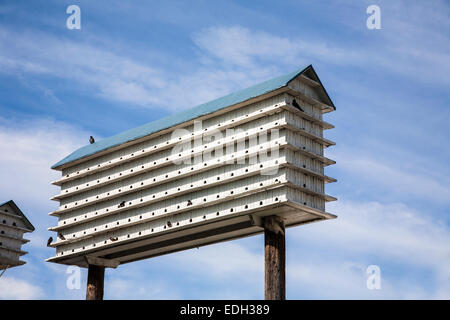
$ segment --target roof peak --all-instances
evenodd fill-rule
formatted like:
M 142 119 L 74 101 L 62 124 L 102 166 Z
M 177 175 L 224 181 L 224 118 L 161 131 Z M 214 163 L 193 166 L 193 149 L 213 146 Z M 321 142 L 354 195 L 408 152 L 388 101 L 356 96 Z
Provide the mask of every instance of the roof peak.
M 16 213 L 23 217 L 23 221 L 24 221 L 26 226 L 31 230 L 29 231 L 34 231 L 35 229 L 34 227 L 25 215 L 12 199 L 8 201 L 0 204 L 0 207 L 7 205 L 11 206 Z

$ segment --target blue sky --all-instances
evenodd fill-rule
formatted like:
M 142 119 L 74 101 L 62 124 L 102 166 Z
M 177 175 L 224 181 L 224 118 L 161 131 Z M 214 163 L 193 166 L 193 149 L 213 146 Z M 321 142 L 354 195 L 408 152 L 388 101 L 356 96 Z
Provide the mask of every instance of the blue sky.
M 43 262 L 55 252 L 44 245 L 51 234 L 47 228 L 56 224 L 55 218 L 46 215 L 58 206 L 48 198 L 58 193 L 58 189 L 49 183 L 59 176 L 50 166 L 87 142 L 90 134 L 99 139 L 188 108 L 312 63 L 338 109 L 325 117 L 337 127 L 326 132 L 326 137 L 338 143 L 326 152 L 337 164 L 327 168 L 327 174 L 338 179 L 337 183 L 327 185 L 326 191 L 340 200 L 327 206 L 327 211 L 338 215 L 338 219 L 289 229 L 287 233 L 287 298 L 292 299 L 450 299 L 450 149 L 445 145 L 450 139 L 450 19 L 449 1 L 378 0 L 360 1 L 169 1 L 15 1 L 3 0 L 0 4 L 0 162 L 0 202 L 13 198 L 37 228 L 26 247 L 25 266 L 8 270 L 0 280 L 0 299 L 82 299 L 85 295 L 86 270 L 82 270 L 81 290 L 68 290 L 66 266 Z M 263 236 L 258 236 L 132 263 L 106 272 L 105 299 L 263 299 Z M 81 30 L 66 29 L 66 7 L 75 3 L 81 7 Z M 381 30 L 368 30 L 366 8 L 374 3 L 381 8 Z M 369 265 L 379 265 L 381 272 L 381 290 L 368 290 L 366 269 Z

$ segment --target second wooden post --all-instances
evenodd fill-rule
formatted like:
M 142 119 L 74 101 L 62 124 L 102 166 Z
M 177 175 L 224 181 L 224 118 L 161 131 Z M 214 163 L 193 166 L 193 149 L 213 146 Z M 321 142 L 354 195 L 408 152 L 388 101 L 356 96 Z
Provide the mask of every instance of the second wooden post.
M 265 300 L 285 300 L 286 297 L 285 290 L 285 229 L 283 221 L 279 216 L 269 216 L 264 219 L 265 237 Z
M 86 300 L 103 300 L 104 288 L 104 281 L 105 267 L 103 266 L 92 265 L 90 264 L 88 268 L 87 290 L 86 291 Z

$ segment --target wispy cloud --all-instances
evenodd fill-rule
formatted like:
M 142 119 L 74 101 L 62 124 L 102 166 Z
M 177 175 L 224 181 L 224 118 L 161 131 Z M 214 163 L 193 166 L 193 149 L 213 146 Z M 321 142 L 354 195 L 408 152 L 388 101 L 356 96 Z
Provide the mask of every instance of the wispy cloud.
M 448 74 L 450 65 L 450 43 L 444 32 L 436 32 L 442 28 L 436 25 L 436 21 L 442 21 L 443 26 L 448 25 L 447 13 L 449 9 L 442 1 L 422 12 L 422 4 L 401 1 L 397 5 L 399 9 L 394 12 L 389 10 L 390 6 L 381 4 L 385 29 L 371 32 L 373 41 L 364 41 L 362 45 L 352 42 L 323 37 L 318 37 L 313 33 L 307 36 L 282 36 L 272 33 L 261 31 L 256 31 L 240 26 L 225 26 L 213 27 L 198 32 L 193 38 L 195 43 L 209 55 L 229 64 L 243 68 L 267 68 L 267 66 L 294 65 L 316 62 L 329 65 L 357 67 L 363 69 L 374 69 L 383 68 L 388 72 L 402 76 L 407 76 L 413 78 L 417 81 L 445 85 L 449 84 Z M 350 16 L 348 27 L 354 29 L 360 36 L 367 35 L 365 24 L 355 24 L 355 16 Z M 361 9 L 361 5 L 344 1 L 352 13 Z M 364 18 L 365 12 L 361 12 L 361 17 Z M 430 50 L 431 43 L 434 49 Z M 434 24 L 430 25 L 431 20 Z
M 155 61 L 133 57 L 133 50 L 123 50 L 127 43 L 110 43 L 89 37 L 82 40 L 66 38 L 43 32 L 15 31 L 0 25 L 0 71 L 12 74 L 28 74 L 47 75 L 72 81 L 77 87 L 90 90 L 104 99 L 146 107 L 163 107 L 175 110 L 187 108 L 265 79 L 284 70 L 296 68 L 304 64 L 317 63 L 333 66 L 346 66 L 375 70 L 382 68 L 391 73 L 413 78 L 417 81 L 445 85 L 449 85 L 450 45 L 444 35 L 431 26 L 417 23 L 419 12 L 415 10 L 416 6 L 401 2 L 400 8 L 414 8 L 405 15 L 386 16 L 386 28 L 378 31 L 373 41 L 362 45 L 340 41 L 333 38 L 317 37 L 313 34 L 306 37 L 280 35 L 236 25 L 214 26 L 196 31 L 191 36 L 198 54 L 198 61 L 183 61 L 175 55 L 165 58 L 184 66 L 181 72 Z M 431 38 L 440 44 L 431 50 L 419 40 Z M 154 48 L 148 54 L 161 57 L 166 55 Z M 368 31 L 361 27 L 358 31 L 361 36 Z M 409 34 L 408 40 L 402 38 L 404 34 Z M 436 14 L 436 9 L 427 15 Z
M 375 151 L 366 151 L 359 149 L 354 149 L 346 147 L 337 151 L 331 151 L 329 156 L 338 162 L 339 170 L 344 171 L 347 181 L 351 176 L 359 182 L 360 187 L 364 187 L 362 183 L 369 183 L 381 190 L 398 195 L 419 197 L 421 199 L 431 201 L 439 204 L 448 203 L 450 196 L 450 188 L 445 177 L 449 174 L 448 170 L 440 167 L 440 162 L 429 157 L 421 157 L 407 151 L 400 152 L 399 150 L 394 151 L 387 148 L 375 149 Z
M 359 202 L 342 200 L 329 206 L 328 211 L 338 214 L 338 219 L 324 223 L 312 225 L 300 230 L 292 231 L 292 240 L 301 243 L 314 243 L 327 257 L 309 253 L 304 254 L 314 261 L 294 263 L 295 273 L 294 278 L 309 288 L 314 284 L 313 290 L 323 293 L 322 297 L 336 298 L 340 297 L 355 298 L 397 298 L 401 299 L 420 298 L 448 298 L 450 294 L 449 272 L 450 258 L 450 231 L 445 221 L 431 218 L 401 203 L 383 204 L 376 202 Z M 371 291 L 366 288 L 366 268 L 372 264 L 380 265 L 384 287 L 381 291 Z M 409 276 L 423 272 L 427 273 L 430 280 L 427 284 L 409 280 L 398 276 L 399 272 Z M 338 256 L 330 253 L 339 252 Z
M 44 199 L 49 199 L 58 188 L 50 186 L 52 179 L 57 180 L 58 172 L 50 170 L 51 165 L 68 154 L 81 145 L 85 145 L 89 135 L 80 129 L 64 123 L 46 119 L 13 121 L 0 118 L 0 147 L 2 154 L 0 161 L 0 166 L 8 170 L 2 170 L 2 183 L 0 189 L 2 196 L 11 197 L 21 195 L 21 201 L 37 204 L 42 203 Z M 48 200 L 44 200 L 48 203 L 53 203 Z
M 30 283 L 13 277 L 2 277 L 0 280 L 0 299 L 17 300 L 27 300 L 40 299 L 44 297 L 43 291 L 41 288 Z

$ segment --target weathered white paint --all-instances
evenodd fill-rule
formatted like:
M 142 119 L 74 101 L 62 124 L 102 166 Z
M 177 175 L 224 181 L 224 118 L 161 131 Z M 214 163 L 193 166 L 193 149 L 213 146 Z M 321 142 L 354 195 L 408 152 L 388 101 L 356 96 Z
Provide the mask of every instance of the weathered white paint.
M 27 253 L 21 249 L 22 245 L 30 241 L 23 238 L 24 233 L 32 231 L 26 223 L 25 224 L 24 218 L 20 213 L 16 212 L 15 208 L 8 204 L 0 205 L 0 270 L 3 269 L 25 264 L 26 263 L 19 258 Z
M 144 138 L 139 142 L 99 154 L 95 157 L 64 166 L 61 179 L 53 183 L 61 187 L 61 192 L 52 199 L 60 202 L 60 208 L 50 214 L 59 218 L 58 225 L 49 229 L 63 235 L 52 244 L 56 249 L 56 255 L 48 261 L 86 266 L 85 256 L 124 263 L 179 250 L 260 233 L 264 229 L 255 221 L 266 215 L 276 214 L 284 217 L 286 227 L 335 217 L 325 212 L 325 203 L 336 199 L 325 194 L 324 184 L 337 180 L 324 175 L 324 167 L 336 162 L 323 156 L 323 149 L 335 143 L 323 137 L 323 130 L 334 127 L 322 119 L 322 113 L 329 111 L 321 96 L 320 85 L 313 80 L 301 78 L 292 82 L 288 91 L 237 108 L 231 107 L 224 111 L 205 117 L 200 130 L 192 121 L 177 127 L 186 130 L 175 137 L 170 131 Z M 206 152 L 215 154 L 194 164 L 175 164 L 174 162 L 200 156 Z M 196 140 L 213 132 L 221 132 L 222 137 L 215 139 Z M 292 106 L 294 96 L 303 111 Z M 225 136 L 225 129 L 235 128 L 236 132 Z M 174 153 L 173 148 L 181 143 L 187 144 Z M 265 137 L 261 132 L 269 132 Z M 232 149 L 225 152 L 231 144 Z

